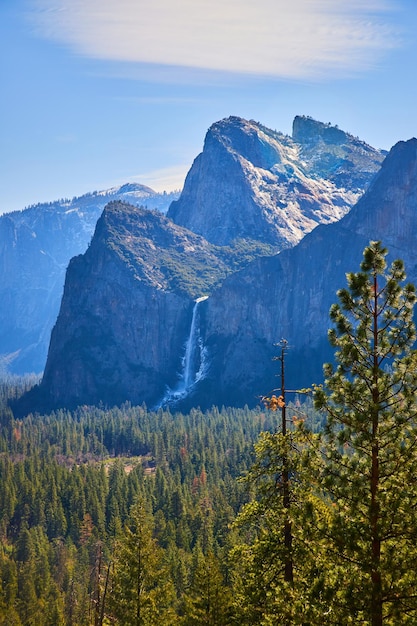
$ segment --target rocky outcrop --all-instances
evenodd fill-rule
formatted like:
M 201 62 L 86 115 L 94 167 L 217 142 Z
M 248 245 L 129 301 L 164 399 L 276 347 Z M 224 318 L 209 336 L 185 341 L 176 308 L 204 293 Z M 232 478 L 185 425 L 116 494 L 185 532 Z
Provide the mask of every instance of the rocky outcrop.
M 322 361 L 332 357 L 327 342 L 328 311 L 337 289 L 345 284 L 345 272 L 358 269 L 363 249 L 370 239 L 382 238 L 390 231 L 390 245 L 399 240 L 402 219 L 411 228 L 415 192 L 415 140 L 394 147 L 367 192 L 356 206 L 338 222 L 317 226 L 295 246 L 274 254 L 275 246 L 267 247 L 253 239 L 238 239 L 233 246 L 214 244 L 161 214 L 117 202 L 109 203 L 99 220 L 92 242 L 85 254 L 72 260 L 68 269 L 61 309 L 52 334 L 47 363 L 42 383 L 30 398 L 30 407 L 39 409 L 97 403 L 118 404 L 126 400 L 154 407 L 167 402 L 185 410 L 194 405 L 205 407 L 215 404 L 255 405 L 262 394 L 277 386 L 274 344 L 284 337 L 289 341 L 288 379 L 292 388 L 320 381 Z M 242 155 L 251 152 L 253 161 L 265 166 L 273 160 L 269 148 L 255 150 L 250 142 L 258 139 L 244 136 L 239 147 Z M 401 220 L 394 215 L 397 205 L 404 208 Z M 386 207 L 379 218 L 378 210 L 385 201 Z M 346 166 L 341 162 L 339 172 Z
M 295 117 L 293 138 L 267 128 L 253 121 L 231 117 L 213 124 L 206 135 L 203 152 L 196 158 L 187 176 L 182 194 L 170 207 L 168 215 L 175 222 L 201 235 L 215 244 L 226 245 L 239 238 L 260 240 L 276 246 L 277 251 L 293 246 L 307 233 L 320 223 L 329 223 L 339 220 L 361 196 L 383 161 L 383 154 L 340 130 L 315 121 L 310 118 Z
M 45 409 L 57 406 L 74 406 L 81 403 L 118 403 L 128 400 L 153 405 L 164 398 L 168 390 L 177 388 L 196 299 L 202 299 L 231 272 L 249 262 L 252 256 L 245 256 L 240 250 L 220 249 L 199 236 L 175 224 L 160 213 L 148 211 L 122 203 L 113 202 L 107 206 L 98 222 L 92 242 L 85 254 L 73 258 L 68 269 L 60 312 L 52 334 L 46 367 L 36 403 Z
M 137 204 L 166 211 L 169 204 L 179 194 L 158 194 L 148 187 L 131 183 L 110 190 L 88 194 L 71 200 L 62 200 L 48 204 L 39 204 L 19 212 L 8 213 L 0 216 L 0 373 L 5 369 L 13 373 L 40 372 L 44 370 L 51 330 L 56 320 L 62 296 L 66 269 L 71 258 L 85 251 L 92 237 L 96 223 L 105 205 L 112 200 L 122 199 Z
M 381 240 L 390 252 L 389 259 L 400 258 L 405 261 L 409 282 L 417 282 L 417 263 L 415 255 L 417 226 L 417 139 L 395 145 L 367 192 L 350 213 L 337 223 L 318 227 L 295 247 L 271 258 L 258 260 L 242 271 L 227 279 L 205 304 L 204 316 L 206 321 L 204 343 L 208 349 L 211 366 L 208 376 L 196 392 L 199 404 L 210 401 L 215 404 L 254 404 L 259 397 L 279 385 L 277 366 L 272 360 L 276 350 L 273 345 L 284 338 L 288 341 L 287 372 L 287 387 L 294 389 L 322 381 L 322 362 L 333 359 L 327 339 L 327 330 L 330 324 L 328 314 L 331 304 L 336 301 L 336 290 L 346 285 L 346 272 L 359 270 L 363 249 L 372 240 Z
M 322 177 L 336 185 L 337 188 L 343 188 L 354 193 L 366 189 L 381 165 L 382 159 L 386 152 L 377 150 L 364 142 L 335 126 L 323 123 L 306 116 L 296 116 L 293 122 L 292 139 L 298 145 L 299 157 L 305 165 L 305 170 L 308 175 L 314 177 Z

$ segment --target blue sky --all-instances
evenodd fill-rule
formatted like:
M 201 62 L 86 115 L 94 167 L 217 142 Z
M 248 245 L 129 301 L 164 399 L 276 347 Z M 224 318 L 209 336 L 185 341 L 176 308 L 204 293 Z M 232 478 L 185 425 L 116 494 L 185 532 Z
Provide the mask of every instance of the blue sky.
M 210 0 L 0 0 L 1 156 L 0 213 L 133 181 L 137 181 L 160 191 L 180 188 L 195 156 L 202 150 L 205 133 L 212 123 L 231 114 L 256 120 L 269 127 L 290 134 L 293 116 L 301 114 L 335 124 L 374 146 L 389 149 L 395 142 L 417 136 L 417 4 L 416 0 Z

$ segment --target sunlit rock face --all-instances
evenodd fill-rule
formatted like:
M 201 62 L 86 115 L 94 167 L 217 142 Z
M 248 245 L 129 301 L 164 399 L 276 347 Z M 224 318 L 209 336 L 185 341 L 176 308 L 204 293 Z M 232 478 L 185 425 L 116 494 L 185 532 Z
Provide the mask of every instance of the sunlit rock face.
M 328 311 L 338 288 L 345 285 L 345 272 L 358 270 L 363 249 L 370 239 L 384 238 L 388 229 L 393 246 L 402 224 L 391 208 L 391 219 L 375 217 L 384 198 L 395 198 L 405 215 L 413 211 L 415 144 L 411 141 L 394 147 L 362 199 L 340 221 L 319 225 L 290 248 L 290 236 L 282 252 L 277 242 L 266 244 L 254 238 L 235 237 L 228 245 L 220 245 L 180 224 L 163 215 L 118 202 L 110 203 L 103 212 L 88 251 L 70 261 L 61 308 L 52 336 L 44 377 L 32 406 L 49 407 L 104 403 L 110 405 L 128 401 L 154 407 L 168 404 L 182 410 L 198 405 L 208 407 L 214 404 L 256 405 L 260 396 L 278 386 L 275 344 L 283 337 L 288 341 L 288 389 L 295 389 L 321 380 L 322 361 L 331 357 L 327 342 Z M 259 149 L 259 154 L 251 159 L 264 166 L 271 162 L 273 151 Z M 244 136 L 239 148 L 247 156 L 251 140 L 257 145 L 257 138 Z M 346 165 L 340 164 L 339 174 Z
M 215 403 L 253 403 L 262 395 L 279 385 L 279 364 L 272 360 L 277 351 L 274 346 L 282 337 L 288 341 L 287 369 L 287 383 L 290 390 L 322 382 L 322 363 L 333 358 L 327 339 L 327 333 L 330 323 L 328 314 L 331 304 L 335 302 L 337 290 L 346 286 L 346 272 L 359 270 L 364 248 L 373 240 L 380 240 L 389 250 L 389 261 L 399 257 L 404 260 L 409 282 L 417 282 L 417 139 L 412 139 L 394 146 L 367 192 L 346 216 L 337 223 L 318 227 L 293 248 L 268 259 L 259 259 L 247 268 L 227 279 L 205 304 L 205 345 L 210 348 L 212 357 L 211 372 L 200 389 L 201 397 L 209 398 Z
M 329 223 L 339 220 L 361 196 L 383 161 L 384 154 L 338 129 L 304 117 L 295 117 L 292 138 L 267 128 L 256 122 L 231 117 L 213 124 L 206 135 L 203 152 L 196 158 L 188 175 L 180 198 L 172 203 L 167 215 L 174 221 L 200 234 L 215 244 L 226 245 L 238 238 L 259 239 L 277 246 L 280 250 L 295 245 L 308 232 L 321 223 Z

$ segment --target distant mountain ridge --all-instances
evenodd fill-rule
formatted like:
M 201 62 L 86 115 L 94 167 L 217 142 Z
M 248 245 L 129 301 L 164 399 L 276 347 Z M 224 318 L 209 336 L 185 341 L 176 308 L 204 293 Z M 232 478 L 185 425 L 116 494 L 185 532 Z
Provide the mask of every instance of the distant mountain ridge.
M 290 335 L 291 345 L 306 349 L 307 359 L 298 351 L 298 371 L 308 376 L 320 369 L 324 342 L 320 324 L 327 324 L 327 301 L 341 285 L 332 270 L 355 269 L 360 261 L 353 257 L 366 239 L 338 227 L 349 215 L 339 222 L 334 221 L 335 203 L 325 220 L 335 223 L 318 225 L 291 249 L 291 238 L 281 241 L 275 237 L 264 249 L 265 223 L 252 220 L 248 231 L 241 231 L 241 203 L 233 203 L 220 184 L 221 192 L 204 205 L 195 203 L 194 212 L 202 211 L 209 221 L 208 230 L 216 240 L 216 220 L 210 220 L 210 211 L 222 205 L 223 224 L 231 224 L 230 243 L 221 245 L 179 223 L 178 202 L 171 205 L 166 218 L 119 203 L 111 203 L 103 213 L 88 251 L 70 262 L 60 314 L 53 331 L 43 382 L 30 398 L 32 406 L 52 407 L 101 402 L 116 404 L 128 400 L 153 406 L 172 401 L 178 406 L 257 403 L 257 394 L 268 392 L 270 382 L 276 383 L 273 344 L 292 330 L 297 320 L 297 332 Z M 304 150 L 312 154 L 297 165 L 297 175 L 283 174 L 284 188 L 291 194 L 291 184 L 300 196 L 301 175 L 310 168 L 309 190 L 317 190 L 315 177 L 324 185 L 322 172 L 327 162 L 330 176 L 349 176 L 352 144 L 365 169 L 331 197 L 346 200 L 349 193 L 360 194 L 358 180 L 371 182 L 373 170 L 379 170 L 383 155 L 349 136 L 348 145 L 337 131 L 333 142 L 316 139 L 320 154 L 313 163 L 312 138 L 301 141 L 291 157 L 294 164 Z M 260 125 L 230 117 L 225 123 L 233 137 L 232 162 L 267 165 L 275 154 L 267 141 L 265 151 L 259 154 Z M 183 217 L 193 221 L 193 209 L 187 203 L 204 189 L 202 170 L 198 169 L 197 179 L 187 178 Z M 236 199 L 242 198 L 242 189 L 253 191 L 246 175 L 250 169 L 245 166 L 230 173 L 236 184 Z M 214 151 L 210 148 L 213 172 L 206 172 L 212 191 L 219 164 Z M 235 260 L 240 246 L 246 257 L 246 269 Z M 253 212 L 263 215 L 262 195 L 252 206 Z M 331 248 L 330 260 L 321 256 L 321 241 Z M 369 187 L 367 197 L 381 175 L 384 166 Z M 236 151 L 236 137 L 246 158 Z M 190 362 L 196 362 L 195 371 L 190 375 Z M 276 232 L 276 224 L 271 221 L 269 232 Z M 256 148 L 252 156 L 248 151 L 254 143 Z M 333 193 L 337 185 L 328 183 Z M 249 260 L 251 245 L 254 259 Z M 291 137 L 286 142 L 294 148 Z M 281 160 L 278 167 L 288 166 Z
M 166 213 L 171 202 L 177 198 L 180 194 L 181 190 L 169 192 L 157 192 L 145 185 L 130 182 L 104 190 L 90 192 L 80 196 L 76 196 L 71 199 L 63 198 L 54 201 L 34 204 L 27 207 L 20 211 L 15 211 L 7 213 L 7 215 L 21 215 L 25 216 L 28 212 L 41 210 L 43 211 L 54 210 L 60 212 L 67 212 L 73 210 L 80 211 L 85 210 L 90 213 L 93 207 L 98 207 L 103 208 L 107 203 L 118 200 L 128 202 L 135 206 L 144 206 L 145 208 L 158 210 L 163 213 Z
M 0 215 L 0 372 L 5 369 L 14 373 L 34 372 L 39 373 L 44 369 L 51 331 L 57 316 L 62 295 L 66 269 L 71 258 L 85 251 L 92 237 L 97 220 L 104 208 L 110 201 L 121 200 L 166 212 L 170 203 L 179 193 L 157 193 L 145 185 L 131 183 L 105 191 L 95 192 L 68 200 L 64 199 L 54 202 L 34 205 L 23 210 Z

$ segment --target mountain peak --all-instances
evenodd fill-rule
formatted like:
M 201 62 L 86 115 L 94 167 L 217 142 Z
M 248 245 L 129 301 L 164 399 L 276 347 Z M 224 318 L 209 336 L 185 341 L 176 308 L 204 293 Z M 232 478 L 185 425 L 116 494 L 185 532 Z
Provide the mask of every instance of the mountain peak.
M 327 124 L 316 120 L 308 116 L 296 116 L 293 121 L 292 136 L 293 140 L 300 144 L 316 143 L 320 141 L 320 140 L 327 144 L 338 145 L 346 142 L 351 136 L 336 125 Z
M 380 168 L 385 156 L 384 152 L 374 148 L 358 138 L 329 123 L 324 123 L 307 116 L 296 116 L 293 123 L 292 139 L 298 148 L 300 158 L 303 162 L 307 174 L 315 178 L 323 178 L 329 180 L 339 188 L 363 193 L 367 188 L 374 175 Z
M 367 191 L 348 215 L 344 219 L 342 223 L 348 228 L 370 239 L 380 238 L 380 233 L 384 233 L 384 243 L 394 254 L 398 253 L 408 266 L 415 266 L 414 247 L 410 245 L 410 234 L 417 231 L 417 215 L 415 209 L 417 205 L 417 188 L 415 182 L 417 178 L 417 139 L 413 138 L 407 141 L 401 141 L 394 145 L 386 157 L 380 170 L 372 182 Z
M 339 130 L 308 118 L 296 118 L 294 135 L 305 138 L 305 144 L 298 143 L 291 137 L 270 129 L 253 120 L 232 116 L 214 123 L 207 132 L 203 151 L 195 160 L 187 176 L 180 199 L 171 204 L 168 215 L 173 221 L 201 235 L 216 245 L 228 245 L 236 239 L 252 239 L 276 246 L 277 251 L 293 246 L 308 232 L 321 223 L 327 223 L 340 219 L 360 197 L 379 168 L 384 157 L 380 152 Z M 327 143 L 307 142 L 307 136 L 325 136 Z M 338 143 L 329 143 L 335 133 Z

